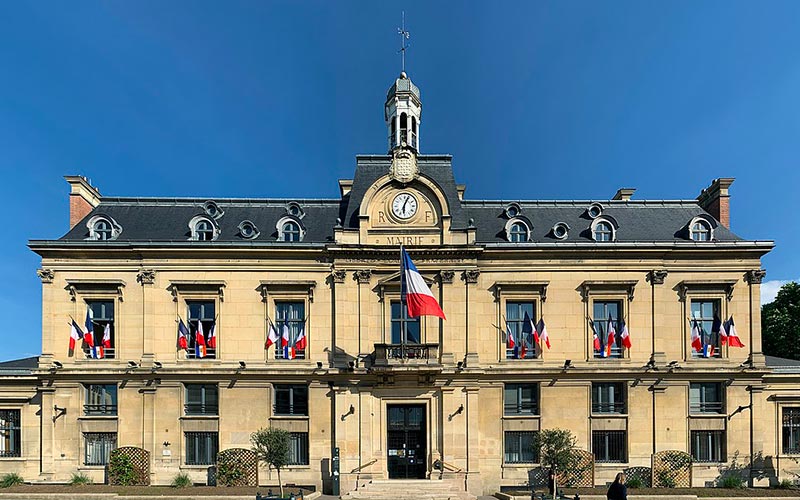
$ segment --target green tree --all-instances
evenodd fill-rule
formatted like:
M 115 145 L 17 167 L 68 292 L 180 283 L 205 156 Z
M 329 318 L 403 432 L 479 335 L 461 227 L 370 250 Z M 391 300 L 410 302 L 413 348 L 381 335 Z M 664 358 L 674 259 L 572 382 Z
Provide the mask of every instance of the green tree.
M 281 497 L 284 497 L 284 490 L 281 478 L 281 468 L 285 467 L 289 463 L 290 453 L 290 433 L 282 429 L 272 428 L 262 428 L 251 434 L 252 449 L 256 454 L 259 460 L 264 462 L 276 469 L 279 483 Z
M 762 307 L 762 332 L 763 352 L 768 355 L 800 360 L 800 285 L 796 282 L 789 282 L 781 287 L 774 301 Z
M 535 434 L 532 445 L 534 452 L 538 451 L 540 463 L 545 467 L 550 469 L 554 476 L 554 492 L 557 496 L 557 478 L 559 473 L 567 471 L 573 468 L 578 464 L 579 458 L 576 438 L 569 430 L 561 429 L 545 429 Z

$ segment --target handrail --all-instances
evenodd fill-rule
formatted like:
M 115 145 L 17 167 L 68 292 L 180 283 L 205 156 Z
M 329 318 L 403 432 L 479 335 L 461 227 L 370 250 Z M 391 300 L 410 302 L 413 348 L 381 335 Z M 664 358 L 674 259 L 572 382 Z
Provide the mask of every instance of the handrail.
M 457 467 L 442 460 L 440 461 L 441 463 L 443 468 L 446 467 L 450 469 L 452 471 L 458 473 L 463 471 L 463 469 Z
M 351 471 L 351 474 L 359 472 L 363 469 L 371 465 L 372 465 L 378 461 L 378 459 L 373 459 L 373 460 L 356 468 Z

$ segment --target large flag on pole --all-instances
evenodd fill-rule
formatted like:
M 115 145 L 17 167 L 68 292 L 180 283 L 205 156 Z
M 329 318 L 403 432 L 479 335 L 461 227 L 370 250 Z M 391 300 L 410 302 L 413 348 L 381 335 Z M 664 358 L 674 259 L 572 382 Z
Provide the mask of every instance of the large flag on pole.
M 93 335 L 93 328 L 94 330 L 93 321 L 93 314 L 91 308 L 87 307 L 87 310 L 85 322 L 85 329 L 83 334 L 84 340 L 90 348 L 94 346 Z
M 607 329 L 606 348 L 605 357 L 610 357 L 611 355 L 612 348 L 615 343 L 615 330 L 613 320 L 610 313 L 607 322 Z
M 208 348 L 216 349 L 216 319 L 215 321 L 212 325 L 209 335 L 207 344 Z
M 595 322 L 589 319 L 593 335 L 593 344 L 594 350 L 599 352 L 603 354 L 602 348 L 599 336 L 597 332 Z
M 715 315 L 713 320 L 712 327 L 712 334 L 716 333 L 718 335 L 719 339 L 721 345 L 725 345 L 727 342 L 727 334 L 725 329 L 719 317 Z
M 442 319 L 446 318 L 440 306 L 404 248 L 401 246 L 401 300 L 407 304 L 408 312 L 408 317 L 415 318 L 424 315 L 436 316 Z
M 265 350 L 269 348 L 272 345 L 277 343 L 280 337 L 274 324 L 268 318 L 268 333 L 265 345 Z
M 300 330 L 295 340 L 294 346 L 295 350 L 306 350 L 306 344 L 305 327 L 306 321 L 303 321 L 300 325 Z
M 620 336 L 622 343 L 625 348 L 630 349 L 632 345 L 629 332 L 626 324 L 623 317 L 621 318 L 619 324 L 620 332 Z
M 284 321 L 282 327 L 282 333 L 281 342 L 283 350 L 283 359 L 294 359 L 294 346 L 290 344 L 290 327 L 288 323 L 288 319 L 284 317 Z
M 516 344 L 514 336 L 509 324 L 506 321 L 506 338 L 507 348 L 510 349 L 515 349 Z
M 104 332 L 102 342 L 103 347 L 106 348 L 111 348 L 111 338 L 110 323 L 106 323 L 105 327 L 104 328 Z
M 188 349 L 189 338 L 191 334 L 188 328 L 181 318 L 179 318 L 177 344 L 178 348 L 184 350 Z
M 527 311 L 525 311 L 522 329 L 523 336 L 525 336 L 525 340 L 528 344 L 533 345 L 538 345 L 540 340 L 538 332 L 532 320 Z
M 727 337 L 729 347 L 744 347 L 744 345 L 741 341 L 736 332 L 733 316 L 732 315 L 726 323 L 725 328 L 727 332 Z

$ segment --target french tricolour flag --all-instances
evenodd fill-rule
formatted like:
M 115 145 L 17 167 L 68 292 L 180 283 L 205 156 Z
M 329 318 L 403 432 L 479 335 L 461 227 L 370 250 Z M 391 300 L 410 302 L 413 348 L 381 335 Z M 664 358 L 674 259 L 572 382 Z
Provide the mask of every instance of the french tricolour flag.
M 446 318 L 441 308 L 427 285 L 415 266 L 410 257 L 403 247 L 401 247 L 401 266 L 402 300 L 406 302 L 408 309 L 408 316 L 415 318 L 424 315 L 437 316 L 442 319 Z

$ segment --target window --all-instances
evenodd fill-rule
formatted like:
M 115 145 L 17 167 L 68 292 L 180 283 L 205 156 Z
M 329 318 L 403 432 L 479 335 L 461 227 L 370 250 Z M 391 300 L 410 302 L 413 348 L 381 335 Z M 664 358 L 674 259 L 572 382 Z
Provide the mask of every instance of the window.
M 539 407 L 538 403 L 539 397 L 539 389 L 538 384 L 505 384 L 504 391 L 504 415 L 539 415 Z
M 92 300 L 87 302 L 87 306 L 92 312 L 93 342 L 98 346 L 103 346 L 103 353 L 102 357 L 111 359 L 115 358 L 115 329 L 114 318 L 115 304 L 113 300 Z M 86 345 L 83 352 L 88 359 L 92 357 L 91 349 Z M 104 341 L 107 326 L 108 330 L 108 342 Z
M 307 432 L 292 432 L 290 435 L 289 460 L 287 465 L 309 465 L 309 436 Z
M 421 344 L 421 325 L 420 318 L 409 318 L 408 313 L 407 306 L 399 301 L 391 301 L 391 344 Z
M 506 336 L 510 330 L 513 336 L 514 342 L 514 348 L 509 348 L 508 338 L 506 341 L 506 359 L 530 359 L 538 357 L 539 353 L 538 350 L 539 346 L 534 341 L 533 334 L 523 335 L 523 329 L 525 325 L 525 316 L 526 312 L 532 323 L 535 317 L 535 303 L 532 301 L 507 301 L 505 318 L 507 326 Z M 523 342 L 525 347 L 523 353 Z
M 275 348 L 275 359 L 305 359 L 305 349 L 304 345 L 308 340 L 303 340 L 299 346 L 297 342 L 302 331 L 304 338 L 307 334 L 305 326 L 305 302 L 301 301 L 294 302 L 276 302 L 276 325 L 279 335 L 283 335 L 284 325 L 288 326 L 289 334 L 288 345 L 292 350 L 286 350 L 279 348 Z
M 619 321 L 622 305 L 620 301 L 603 301 L 595 300 L 593 303 L 593 315 L 592 328 L 594 329 L 593 336 L 596 334 L 598 340 L 593 343 L 595 358 L 622 358 L 624 351 L 619 326 Z M 610 316 L 615 333 L 613 341 L 609 346 L 608 339 L 608 322 Z
M 218 386 L 215 384 L 186 384 L 185 389 L 185 415 L 218 415 Z
M 0 410 L 0 457 L 21 457 L 21 441 L 20 410 Z
M 691 234 L 691 239 L 695 241 L 711 241 L 711 230 L 710 225 L 706 222 L 701 220 L 697 220 L 692 224 L 690 232 Z
M 212 465 L 216 463 L 216 458 L 218 451 L 218 432 L 185 432 L 186 452 L 186 465 Z
M 713 414 L 720 414 L 724 413 L 724 401 L 723 397 L 724 391 L 721 383 L 690 383 L 690 390 L 689 407 L 690 413 Z
M 692 457 L 695 462 L 726 462 L 726 454 L 725 431 L 718 430 L 716 431 L 691 431 L 691 453 Z
M 285 416 L 308 416 L 308 387 L 304 385 L 274 385 L 275 398 L 274 403 L 274 414 Z
M 593 234 L 595 241 L 602 242 L 609 242 L 614 240 L 613 226 L 609 222 L 605 221 L 598 221 L 594 227 Z
M 281 240 L 285 242 L 297 242 L 301 241 L 301 232 L 299 224 L 292 221 L 288 221 L 283 223 L 281 233 Z
M 509 230 L 509 241 L 515 243 L 528 241 L 528 229 L 526 225 L 521 222 L 514 222 L 511 226 Z
M 552 233 L 555 238 L 560 239 L 566 239 L 570 228 L 567 224 L 563 222 L 559 222 L 554 225 L 552 229 Z
M 108 464 L 111 451 L 116 448 L 117 438 L 117 433 L 84 433 L 85 450 L 84 465 L 91 466 L 102 466 Z
M 194 230 L 195 236 L 195 240 L 200 241 L 212 241 L 214 238 L 214 230 L 213 226 L 211 222 L 207 220 L 202 219 L 195 223 Z
M 623 414 L 627 413 L 625 397 L 625 383 L 616 382 L 612 383 L 592 383 L 592 413 L 598 413 Z
M 112 225 L 107 221 L 102 219 L 95 222 L 94 227 L 94 233 L 97 240 L 103 241 L 107 241 L 112 239 Z
M 88 416 L 117 416 L 117 384 L 90 384 L 85 386 L 86 396 L 86 402 L 84 406 L 84 414 Z
M 692 321 L 690 324 L 690 343 L 691 341 L 691 331 L 694 327 L 696 321 L 700 331 L 700 343 L 704 346 L 709 346 L 709 355 L 704 355 L 703 348 L 698 351 L 695 347 L 690 347 L 692 358 L 717 357 L 721 357 L 719 332 L 712 332 L 712 328 L 715 317 L 719 317 L 720 305 L 720 301 L 715 299 L 701 299 L 699 300 L 691 300 L 691 315 Z
M 224 216 L 224 211 L 220 208 L 218 204 L 213 201 L 209 200 L 204 203 L 203 206 L 205 213 L 215 219 L 219 219 L 223 214 Z
M 595 457 L 595 461 L 599 463 L 622 463 L 626 462 L 626 431 L 592 431 L 592 449 Z
M 248 239 L 254 239 L 259 236 L 259 232 L 255 224 L 248 220 L 244 220 L 238 225 L 239 233 L 243 238 Z
M 209 344 L 211 332 L 215 325 L 216 316 L 215 311 L 215 301 L 187 301 L 188 316 L 188 327 L 190 332 L 187 350 L 187 358 L 191 359 L 210 358 L 216 358 L 216 337 L 213 342 L 213 346 Z M 203 334 L 199 337 L 201 341 L 198 344 L 198 335 L 199 331 Z
M 515 464 L 538 463 L 539 459 L 538 450 L 534 450 L 533 445 L 533 441 L 537 431 L 506 431 L 504 434 L 504 462 L 508 464 Z
M 783 419 L 782 423 L 783 433 L 783 454 L 800 454 L 800 408 L 794 407 L 792 408 L 783 408 Z

